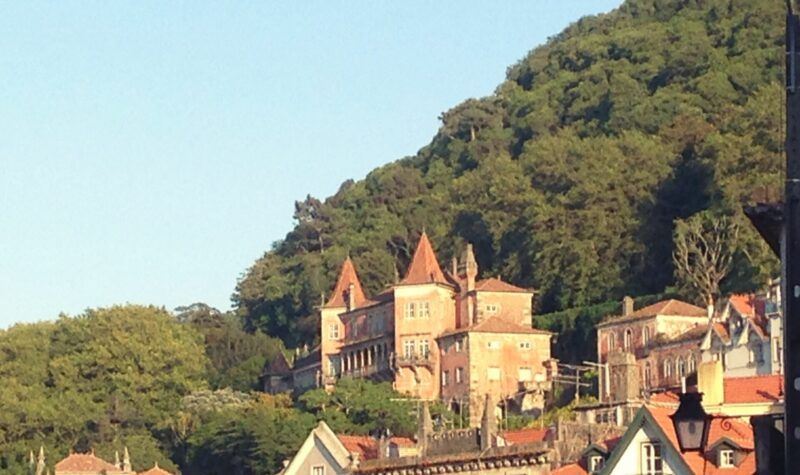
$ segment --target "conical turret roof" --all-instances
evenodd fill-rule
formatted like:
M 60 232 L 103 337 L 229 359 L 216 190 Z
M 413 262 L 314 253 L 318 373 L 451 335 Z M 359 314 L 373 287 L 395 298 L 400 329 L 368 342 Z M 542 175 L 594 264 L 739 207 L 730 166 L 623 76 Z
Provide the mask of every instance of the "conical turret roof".
M 353 284 L 354 302 L 357 307 L 367 300 L 357 275 L 355 268 L 351 259 L 347 257 L 342 266 L 342 268 L 333 292 L 325 307 L 347 307 L 348 297 L 348 293 L 350 288 L 350 284 Z
M 407 284 L 440 283 L 451 285 L 446 279 L 441 269 L 431 244 L 425 232 L 423 232 L 421 236 L 412 260 L 405 277 L 399 284 Z

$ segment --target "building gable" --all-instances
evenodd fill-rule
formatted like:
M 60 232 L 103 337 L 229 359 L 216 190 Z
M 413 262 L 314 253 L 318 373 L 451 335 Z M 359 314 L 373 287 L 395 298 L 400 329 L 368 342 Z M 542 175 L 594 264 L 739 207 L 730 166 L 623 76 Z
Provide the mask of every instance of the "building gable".
M 601 473 L 610 475 L 615 474 L 629 473 L 631 465 L 629 459 L 636 459 L 635 466 L 639 465 L 639 452 L 641 448 L 640 444 L 645 441 L 657 442 L 661 444 L 661 452 L 664 463 L 671 469 L 672 473 L 693 473 L 691 469 L 681 456 L 678 450 L 647 408 L 643 406 L 638 412 L 607 461 Z
M 326 466 L 326 475 L 343 474 L 350 463 L 350 455 L 341 442 L 325 422 L 321 421 L 315 429 L 311 431 L 299 450 L 286 467 L 281 475 L 307 475 L 311 472 L 310 467 L 318 465 Z

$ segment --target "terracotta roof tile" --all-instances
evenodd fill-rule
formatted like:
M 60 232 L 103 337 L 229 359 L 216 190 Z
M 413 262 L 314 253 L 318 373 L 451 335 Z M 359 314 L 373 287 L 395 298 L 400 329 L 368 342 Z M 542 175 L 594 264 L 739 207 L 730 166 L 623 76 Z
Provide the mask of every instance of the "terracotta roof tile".
M 442 271 L 426 233 L 423 232 L 405 277 L 399 284 L 413 284 L 436 283 L 441 283 L 450 285 Z
M 733 469 L 721 469 L 716 466 L 712 453 L 689 452 L 681 454 L 684 459 L 694 473 L 699 474 L 751 474 L 755 472 L 754 438 L 751 426 L 742 420 L 711 416 L 712 420 L 707 442 L 707 447 L 712 447 L 715 443 L 724 438 L 730 439 L 738 444 L 746 451 L 739 465 Z M 645 406 L 656 422 L 676 449 L 679 447 L 672 420 L 669 416 L 675 412 L 675 408 L 664 408 L 652 406 Z
M 613 323 L 641 318 L 659 316 L 674 316 L 697 317 L 707 316 L 707 310 L 685 302 L 673 299 L 667 299 L 639 309 L 628 315 L 612 317 L 601 324 Z
M 173 475 L 172 473 L 165 470 L 159 467 L 157 463 L 156 463 L 153 468 L 143 472 L 139 472 L 139 474 L 137 475 Z
M 571 463 L 551 471 L 551 475 L 587 475 L 588 471 L 581 466 L 580 464 L 576 463 Z
M 445 336 L 467 332 L 490 333 L 528 334 L 537 334 L 552 335 L 552 333 L 544 330 L 538 329 L 528 326 L 521 325 L 507 321 L 499 317 L 495 316 L 487 319 L 477 324 L 445 332 L 440 336 Z
M 341 443 L 343 444 L 348 452 L 359 454 L 361 460 L 366 460 L 377 459 L 378 453 L 378 441 L 374 438 L 370 436 L 354 435 L 336 434 Z M 391 437 L 388 443 L 402 447 L 412 447 L 416 445 L 414 441 L 405 437 Z
M 763 376 L 724 378 L 724 382 L 724 397 L 725 403 L 746 403 L 777 402 L 783 399 L 783 377 L 780 375 L 765 375 Z
M 517 430 L 504 432 L 499 435 L 510 445 L 526 443 L 539 442 L 544 441 L 549 431 L 547 428 L 528 428 Z
M 97 472 L 99 473 L 103 471 L 120 472 L 120 468 L 97 457 L 92 453 L 83 454 L 77 453 L 73 453 L 55 464 L 55 470 L 62 472 Z
M 355 270 L 352 260 L 348 257 L 343 264 L 335 287 L 332 294 L 325 307 L 346 307 L 350 283 L 354 285 L 354 301 L 356 308 L 367 300 Z
M 716 322 L 712 325 L 715 331 L 720 337 L 726 343 L 730 342 L 730 335 L 727 326 L 719 322 Z
M 745 316 L 755 316 L 755 307 L 756 297 L 752 294 L 736 294 L 731 296 L 727 299 L 740 315 Z
M 475 288 L 477 291 L 494 292 L 503 292 L 526 293 L 532 293 L 531 290 L 518 287 L 504 281 L 499 278 L 490 278 L 481 280 L 476 283 Z

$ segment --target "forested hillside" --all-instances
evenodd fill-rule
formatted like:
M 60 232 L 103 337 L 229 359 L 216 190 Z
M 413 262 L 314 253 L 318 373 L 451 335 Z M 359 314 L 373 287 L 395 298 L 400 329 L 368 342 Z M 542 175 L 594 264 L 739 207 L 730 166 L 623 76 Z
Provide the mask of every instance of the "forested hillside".
M 76 317 L 61 316 L 58 321 L 16 325 L 0 333 L 0 474 L 30 475 L 29 455 L 43 447 L 48 470 L 71 451 L 95 452 L 106 460 L 114 460 L 115 454 L 128 447 L 134 470 L 148 470 L 155 462 L 169 470 L 180 469 L 184 475 L 272 474 L 278 472 L 282 462 L 296 451 L 317 420 L 325 420 L 336 432 L 364 434 L 389 429 L 396 434 L 410 435 L 415 427 L 414 401 L 397 404 L 401 395 L 393 391 L 389 383 L 378 384 L 362 380 L 343 380 L 333 392 L 310 391 L 294 402 L 288 395 L 271 396 L 255 391 L 263 363 L 283 349 L 279 341 L 259 333 L 247 334 L 237 325 L 237 318 L 196 303 L 173 315 L 157 307 L 132 305 L 90 310 Z
M 289 347 L 312 342 L 316 337 L 315 306 L 331 286 L 343 257 L 352 255 L 367 291 L 374 293 L 403 273 L 422 229 L 426 229 L 444 263 L 467 241 L 474 243 L 483 275 L 501 274 L 516 284 L 538 288 L 538 312 L 548 312 L 635 295 L 661 292 L 674 282 L 671 258 L 674 221 L 704 210 L 731 215 L 742 224 L 738 238 L 735 271 L 723 284 L 726 290 L 743 290 L 761 283 L 776 264 L 742 216 L 741 207 L 755 193 L 779 189 L 781 168 L 782 34 L 784 2 L 776 0 L 628 0 L 614 12 L 578 21 L 508 69 L 507 78 L 490 97 L 467 100 L 441 115 L 442 125 L 429 144 L 414 155 L 380 167 L 359 182 L 346 181 L 335 195 L 321 201 L 310 196 L 296 204 L 294 228 L 256 262 L 239 281 L 233 300 L 248 326 L 281 338 Z

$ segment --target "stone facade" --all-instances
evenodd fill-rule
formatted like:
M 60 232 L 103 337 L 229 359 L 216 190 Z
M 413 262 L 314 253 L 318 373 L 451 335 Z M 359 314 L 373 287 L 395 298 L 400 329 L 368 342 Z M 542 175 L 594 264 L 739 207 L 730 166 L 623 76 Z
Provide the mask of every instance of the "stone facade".
M 629 378 L 610 377 L 621 370 L 613 367 L 623 361 L 634 361 L 638 368 L 638 379 L 643 393 L 665 390 L 682 386 L 685 378 L 695 373 L 700 362 L 721 361 L 725 377 L 753 376 L 780 373 L 782 349 L 781 317 L 778 287 L 773 285 L 768 292 L 760 295 L 734 295 L 705 310 L 677 300 L 668 300 L 634 311 L 631 299 L 623 301 L 623 315 L 608 320 L 597 326 L 598 342 L 598 362 L 608 365 L 600 378 L 601 396 L 611 400 L 631 400 Z
M 321 346 L 293 365 L 291 371 L 294 391 L 316 386 L 329 387 L 344 376 L 392 381 L 396 390 L 426 400 L 441 399 L 458 410 L 476 403 L 479 397 L 489 393 L 506 407 L 514 400 L 516 408 L 531 409 L 542 406 L 544 390 L 548 390 L 555 366 L 551 360 L 551 333 L 532 328 L 532 291 L 515 286 L 496 278 L 478 279 L 479 270 L 471 246 L 467 246 L 460 261 L 454 260 L 448 272 L 442 270 L 427 236 L 423 232 L 405 277 L 378 295 L 369 299 L 364 293 L 353 263 L 349 258 L 345 261 L 333 292 L 321 309 Z M 268 367 L 264 375 L 264 389 L 275 393 L 288 373 Z

